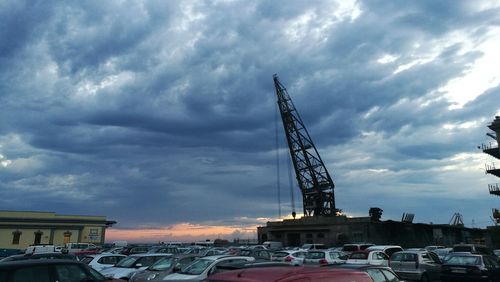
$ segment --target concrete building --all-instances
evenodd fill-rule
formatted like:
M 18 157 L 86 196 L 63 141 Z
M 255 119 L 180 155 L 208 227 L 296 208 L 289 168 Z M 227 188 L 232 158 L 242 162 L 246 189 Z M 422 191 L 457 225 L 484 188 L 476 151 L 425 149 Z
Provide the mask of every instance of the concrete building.
M 71 242 L 85 242 L 97 244 L 104 244 L 106 228 L 111 226 L 117 222 L 109 221 L 103 216 L 67 215 L 60 215 L 53 212 L 25 211 L 0 211 L 0 248 L 5 248 L 24 249 L 30 245 L 46 244 L 55 245 L 60 245 Z
M 266 226 L 258 227 L 257 233 L 260 243 L 267 241 L 280 241 L 286 246 L 300 246 L 306 243 L 324 244 L 328 246 L 340 246 L 346 243 L 366 242 L 376 244 L 384 244 L 399 245 L 405 247 L 423 247 L 427 245 L 445 245 L 449 246 L 462 242 L 492 245 L 488 230 L 483 229 L 444 224 L 431 224 L 391 221 L 378 221 L 368 217 L 349 218 L 345 216 L 337 216 L 335 217 L 306 217 L 275 222 L 267 222 Z

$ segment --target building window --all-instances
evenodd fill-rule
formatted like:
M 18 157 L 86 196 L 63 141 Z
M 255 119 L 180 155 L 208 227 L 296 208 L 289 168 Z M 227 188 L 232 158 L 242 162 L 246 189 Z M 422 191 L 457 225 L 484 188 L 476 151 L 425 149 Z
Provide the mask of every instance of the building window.
M 13 232 L 12 231 L 13 237 L 12 244 L 14 245 L 18 245 L 20 240 L 20 237 L 21 235 L 23 233 L 17 230 Z
M 306 238 L 309 238 L 307 239 L 313 238 L 313 234 L 306 234 Z
M 65 233 L 64 231 L 64 235 L 63 242 L 64 244 L 72 242 L 71 241 L 71 237 L 72 233 L 70 231 L 66 231 Z
M 318 233 L 317 236 L 317 238 L 324 238 L 324 236 L 325 238 L 324 233 Z
M 35 237 L 34 241 L 34 245 L 40 245 L 41 243 L 41 238 L 43 234 L 43 231 L 42 233 L 39 229 L 38 231 L 34 233 Z

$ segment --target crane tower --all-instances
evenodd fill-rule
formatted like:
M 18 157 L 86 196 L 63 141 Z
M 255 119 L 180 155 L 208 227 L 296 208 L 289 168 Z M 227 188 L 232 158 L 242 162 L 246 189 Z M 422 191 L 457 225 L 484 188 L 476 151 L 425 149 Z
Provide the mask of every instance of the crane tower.
M 317 150 L 286 89 L 275 74 L 273 78 L 277 96 L 277 100 L 292 161 L 299 187 L 302 193 L 303 199 L 303 206 L 304 216 L 336 216 L 341 211 L 335 208 L 334 183 Z

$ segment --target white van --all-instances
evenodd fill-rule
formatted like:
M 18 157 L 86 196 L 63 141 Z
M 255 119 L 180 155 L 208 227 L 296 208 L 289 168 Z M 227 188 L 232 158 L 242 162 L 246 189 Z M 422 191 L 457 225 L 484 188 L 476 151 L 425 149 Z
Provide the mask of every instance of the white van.
M 59 252 L 55 249 L 57 248 L 53 245 L 32 245 L 34 246 L 30 246 L 25 250 L 25 254 L 48 253 Z
M 267 241 L 263 243 L 263 246 L 267 249 L 275 250 L 283 248 L 283 243 L 278 241 Z
M 79 252 L 85 250 L 93 250 L 97 249 L 97 246 L 91 243 L 66 243 L 65 245 L 65 249 L 69 252 L 67 253 L 72 253 Z

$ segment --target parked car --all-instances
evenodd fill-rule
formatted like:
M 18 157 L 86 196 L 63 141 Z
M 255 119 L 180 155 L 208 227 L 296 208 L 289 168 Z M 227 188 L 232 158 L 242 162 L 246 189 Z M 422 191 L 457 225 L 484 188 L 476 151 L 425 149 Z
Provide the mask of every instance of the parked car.
M 104 253 L 100 254 L 94 254 L 88 255 L 79 260 L 96 270 L 100 272 L 105 269 L 113 266 L 119 262 L 119 261 L 128 256 L 119 254 Z
M 253 257 L 257 260 L 264 260 L 269 261 L 271 260 L 272 252 L 268 250 L 262 249 L 241 249 L 238 255 L 243 256 L 248 256 Z
M 30 245 L 32 246 L 28 246 L 25 251 L 25 254 L 46 253 L 48 252 L 49 253 L 57 252 L 56 247 L 57 246 L 51 245 Z
M 174 272 L 180 271 L 186 267 L 199 257 L 198 255 L 191 255 L 179 254 L 174 256 L 165 257 L 159 260 L 155 263 L 143 271 L 136 272 L 129 280 L 131 282 L 159 281 L 160 281 L 166 276 Z
M 14 255 L 1 259 L 0 262 L 15 261 L 23 260 L 42 259 L 62 259 L 77 260 L 77 258 L 74 254 L 70 254 L 57 252 L 48 252 L 44 253 L 36 253 L 30 254 L 32 253 Z
M 279 241 L 267 241 L 262 244 L 269 250 L 278 250 L 283 248 L 283 243 Z
M 471 244 L 457 244 L 453 246 L 453 252 L 464 252 L 477 253 L 490 255 L 494 255 L 492 250 L 486 246 L 485 245 Z
M 110 280 L 88 266 L 80 262 L 73 260 L 58 260 L 60 259 L 46 260 L 32 260 L 12 261 L 0 263 L 0 281 L 5 282 L 53 282 L 84 281 L 89 282 L 120 281 L 124 280 Z
M 363 271 L 344 269 L 337 269 L 313 267 L 308 267 L 298 266 L 296 267 L 275 267 L 249 268 L 241 270 L 229 271 L 212 275 L 208 277 L 207 282 L 240 282 L 291 282 L 304 281 L 327 282 L 333 281 L 338 282 L 350 282 L 354 281 L 359 282 L 374 282 L 367 273 Z
M 225 248 L 221 248 L 216 247 L 212 248 L 206 248 L 198 253 L 201 256 L 206 256 L 221 255 L 226 254 L 228 250 Z
M 119 261 L 118 263 L 111 267 L 103 270 L 100 272 L 105 276 L 111 278 L 129 280 L 132 275 L 137 272 L 146 269 L 157 261 L 164 257 L 172 255 L 166 254 L 152 254 L 146 253 L 144 254 L 139 254 L 131 255 Z
M 351 264 L 345 263 L 347 264 L 335 265 L 332 267 L 336 268 L 349 269 L 361 271 L 365 272 L 372 278 L 374 282 L 404 282 L 390 267 L 384 266 L 367 265 L 357 264 Z
M 392 254 L 396 252 L 403 251 L 403 249 L 401 246 L 391 245 L 375 245 L 367 248 L 368 251 L 375 250 L 383 251 L 388 257 L 391 257 Z
M 430 246 L 425 246 L 424 249 L 428 251 L 433 251 L 439 249 L 443 249 L 447 248 L 445 246 L 437 245 L 428 245 Z
M 403 251 L 394 253 L 390 258 L 389 265 L 401 278 L 409 280 L 415 280 L 424 282 L 431 281 L 439 281 L 441 266 L 441 262 L 439 258 L 435 253 L 427 251 Z
M 374 244 L 370 243 L 353 243 L 351 244 L 344 244 L 341 250 L 343 252 L 347 254 L 358 251 L 362 251 L 369 247 L 374 246 Z
M 318 250 L 328 249 L 326 245 L 322 244 L 304 244 L 300 249 L 308 251 L 309 250 Z
M 3 258 L 13 255 L 21 254 L 25 253 L 22 250 L 18 249 L 4 248 L 0 248 L 0 259 Z
M 65 250 L 67 250 L 67 252 L 72 253 L 84 251 L 96 251 L 99 249 L 98 248 L 95 244 L 89 243 L 66 243 L 64 247 Z
M 271 261 L 286 262 L 287 262 L 293 265 L 302 265 L 304 264 L 304 260 L 307 253 L 306 251 L 288 250 L 284 250 L 280 251 L 277 251 L 271 254 Z
M 438 256 L 441 261 L 443 261 L 444 257 L 452 252 L 452 248 L 441 248 L 431 251 L 434 253 Z
M 148 253 L 148 252 L 150 248 L 149 246 L 126 246 L 125 248 L 124 246 L 120 252 L 120 254 L 129 255 L 137 254 Z
M 157 246 L 150 248 L 148 251 L 148 253 L 164 253 L 173 254 L 178 254 L 180 253 L 179 249 L 175 246 Z
M 481 254 L 461 253 L 452 253 L 443 264 L 441 270 L 441 275 L 440 277 L 442 282 L 468 281 L 473 282 L 482 282 L 480 281 L 496 282 L 500 281 L 500 265 L 497 258 L 493 256 Z
M 178 280 L 201 281 L 206 279 L 209 275 L 224 271 L 217 267 L 220 266 L 232 264 L 236 264 L 244 262 L 250 262 L 255 261 L 255 258 L 246 256 L 236 256 L 220 255 L 218 256 L 213 256 L 203 257 L 196 260 L 191 264 L 181 271 L 176 273 L 170 274 L 163 278 L 163 280 Z
M 322 250 L 315 250 L 313 251 L 308 251 L 304 259 L 304 264 L 312 265 L 316 265 L 337 264 L 344 263 L 347 259 L 347 255 L 341 252 L 336 251 Z
M 389 258 L 384 252 L 375 250 L 373 251 L 356 251 L 351 253 L 348 258 L 346 262 L 346 263 L 351 264 L 364 264 L 375 265 L 388 266 L 389 262 Z

